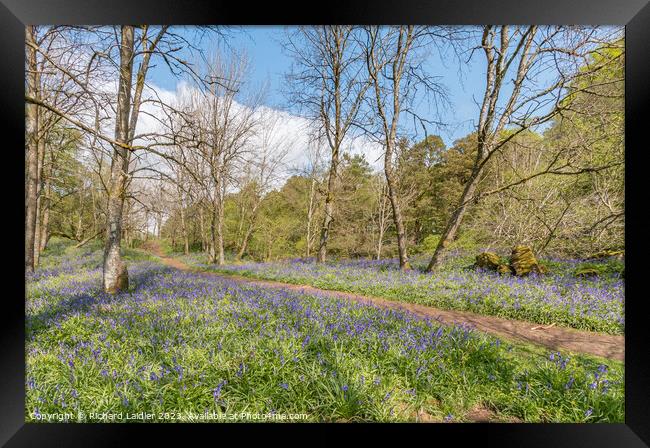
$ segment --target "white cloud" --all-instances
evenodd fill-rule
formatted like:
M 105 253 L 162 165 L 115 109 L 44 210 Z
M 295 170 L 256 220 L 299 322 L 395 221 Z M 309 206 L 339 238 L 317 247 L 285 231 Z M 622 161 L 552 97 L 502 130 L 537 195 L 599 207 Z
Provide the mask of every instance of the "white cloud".
M 283 147 L 289 146 L 284 162 L 285 167 L 283 178 L 287 178 L 298 169 L 304 168 L 309 165 L 308 148 L 310 144 L 310 121 L 306 118 L 266 106 L 261 106 L 257 112 L 259 114 L 273 114 L 277 119 L 277 124 L 272 139 L 272 146 Z M 376 170 L 383 169 L 382 146 L 363 136 L 345 138 L 342 150 L 357 154 L 364 154 L 370 165 Z M 159 121 L 154 117 L 160 117 L 159 105 L 149 102 L 142 104 L 143 113 L 139 116 L 136 134 L 155 133 L 160 126 Z M 161 101 L 167 104 L 176 104 L 183 94 L 193 88 L 184 82 L 178 82 L 175 91 L 166 90 L 153 84 L 149 85 L 150 90 L 145 96 L 150 99 L 158 97 Z M 234 108 L 246 108 L 247 106 L 237 103 Z M 251 141 L 253 146 L 257 143 L 255 136 Z M 326 154 L 330 151 L 325 147 L 323 153 Z

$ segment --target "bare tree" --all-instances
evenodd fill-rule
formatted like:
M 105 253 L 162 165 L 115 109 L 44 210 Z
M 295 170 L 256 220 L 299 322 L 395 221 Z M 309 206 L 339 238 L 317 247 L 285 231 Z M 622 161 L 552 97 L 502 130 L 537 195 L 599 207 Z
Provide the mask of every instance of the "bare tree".
M 355 26 L 336 26 L 301 27 L 292 35 L 288 36 L 286 47 L 297 65 L 287 78 L 290 83 L 292 101 L 311 119 L 320 133 L 325 136 L 330 148 L 330 165 L 325 195 L 324 215 L 321 229 L 317 261 L 322 262 L 326 260 L 327 245 L 332 224 L 334 207 L 334 194 L 341 147 L 350 130 L 354 126 L 365 94 L 369 86 L 366 77 L 362 76 L 363 68 L 362 54 L 357 41 L 353 35 L 359 31 Z
M 122 146 L 115 145 L 111 165 L 111 174 L 109 182 L 106 244 L 104 253 L 103 274 L 104 290 L 109 293 L 115 293 L 128 288 L 128 272 L 120 254 L 122 231 L 122 221 L 123 207 L 126 195 L 126 189 L 129 166 L 128 149 Z M 133 66 L 134 40 L 134 26 L 125 25 L 121 27 L 120 49 L 119 82 L 115 134 L 115 141 L 119 143 L 128 144 L 130 133 L 131 93 Z
M 193 66 L 178 55 L 179 50 L 201 51 L 184 36 L 174 32 L 168 26 L 154 27 L 146 26 L 124 26 L 118 29 L 114 27 L 54 27 L 59 31 L 67 34 L 72 44 L 63 51 L 68 54 L 77 54 L 86 59 L 85 63 L 78 63 L 71 68 L 61 64 L 51 57 L 49 49 L 28 40 L 27 44 L 46 59 L 53 70 L 58 71 L 77 88 L 83 100 L 75 110 L 65 109 L 49 100 L 27 91 L 25 98 L 28 103 L 54 114 L 83 131 L 91 140 L 92 153 L 99 165 L 98 173 L 103 172 L 104 154 L 111 162 L 110 176 L 108 180 L 101 179 L 108 195 L 108 204 L 106 216 L 106 242 L 104 266 L 104 290 L 113 293 L 128 287 L 128 272 L 120 257 L 120 244 L 122 233 L 123 208 L 130 182 L 130 159 L 135 150 L 140 150 L 160 154 L 154 147 L 161 144 L 160 136 L 136 134 L 138 120 L 145 102 L 156 103 L 163 110 L 165 106 L 159 98 L 145 99 L 144 92 L 152 57 L 158 54 L 174 75 L 186 74 L 196 80 L 201 81 Z M 92 83 L 94 71 L 103 64 L 103 73 L 113 71 L 118 66 L 119 78 L 116 97 L 105 90 L 106 82 Z M 105 127 L 106 120 L 115 117 L 115 137 L 108 137 Z M 135 145 L 136 141 L 151 142 L 144 146 Z M 112 146 L 106 155 L 106 142 Z M 134 73 L 134 62 L 140 63 Z M 213 29 L 209 26 L 203 33 Z M 75 41 L 75 31 L 78 35 Z
M 245 163 L 253 170 L 248 170 L 244 184 L 252 186 L 252 201 L 248 204 L 250 208 L 247 226 L 243 234 L 235 259 L 240 260 L 246 252 L 249 241 L 256 227 L 259 210 L 263 197 L 277 181 L 279 173 L 290 147 L 294 144 L 294 140 L 278 133 L 281 117 L 278 113 L 270 109 L 265 109 L 258 118 L 257 142 L 252 144 L 251 156 Z M 242 210 L 242 219 L 244 214 Z
M 407 251 L 407 236 L 398 193 L 398 181 L 395 169 L 395 158 L 397 151 L 398 130 L 402 113 L 413 113 L 413 105 L 414 96 L 433 95 L 435 104 L 441 103 L 446 97 L 444 90 L 431 74 L 424 72 L 421 68 L 426 51 L 432 43 L 432 36 L 441 37 L 442 33 L 437 36 L 435 29 L 423 26 L 409 26 L 382 27 L 376 26 L 365 27 L 366 37 L 363 45 L 368 75 L 374 91 L 374 100 L 371 104 L 377 123 L 372 133 L 381 143 L 384 148 L 384 170 L 396 233 L 400 268 L 404 270 L 410 269 Z
M 598 41 L 595 28 L 562 27 L 558 26 L 541 28 L 537 26 L 517 27 L 488 25 L 483 28 L 478 49 L 482 50 L 486 61 L 486 84 L 477 127 L 477 155 L 460 199 L 449 219 L 427 268 L 430 273 L 441 265 L 448 246 L 454 239 L 469 205 L 479 199 L 475 194 L 480 180 L 493 156 L 503 150 L 505 145 L 523 132 L 536 129 L 562 112 L 563 108 L 561 101 L 566 89 L 572 81 L 587 74 L 579 70 Z M 541 171 L 494 190 L 481 193 L 481 197 L 501 191 L 543 174 L 576 174 L 584 169 L 571 166 L 570 162 L 558 165 L 559 155 Z M 506 87 L 509 77 L 513 87 Z
M 210 221 L 209 230 L 210 238 L 208 248 L 210 263 L 225 264 L 224 237 L 224 201 L 229 182 L 233 182 L 233 168 L 249 149 L 249 142 L 254 134 L 257 118 L 256 113 L 264 91 L 250 91 L 248 98 L 244 94 L 244 86 L 247 81 L 248 61 L 245 54 L 234 52 L 229 56 L 215 52 L 205 66 L 206 72 L 205 76 L 211 87 L 206 91 L 193 92 L 192 113 L 193 126 L 189 140 L 193 140 L 204 169 L 200 171 L 202 178 L 195 177 L 204 188 L 205 203 L 209 205 Z

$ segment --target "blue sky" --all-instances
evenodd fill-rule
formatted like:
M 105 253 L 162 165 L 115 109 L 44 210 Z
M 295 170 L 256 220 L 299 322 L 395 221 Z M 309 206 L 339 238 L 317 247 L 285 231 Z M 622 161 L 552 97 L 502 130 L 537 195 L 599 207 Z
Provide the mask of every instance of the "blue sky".
M 478 115 L 477 101 L 481 100 L 485 86 L 485 59 L 480 51 L 475 52 L 474 56 L 469 60 L 458 61 L 451 53 L 442 56 L 435 50 L 427 62 L 429 71 L 439 77 L 445 87 L 451 104 L 442 116 L 442 120 L 448 125 L 442 128 L 428 128 L 427 133 L 440 135 L 448 146 L 452 145 L 453 141 L 466 135 L 474 129 Z M 283 52 L 281 43 L 285 35 L 285 28 L 281 26 L 247 26 L 230 29 L 228 33 L 228 44 L 236 49 L 244 49 L 251 61 L 251 83 L 256 84 L 270 82 L 266 105 L 273 108 L 286 109 L 286 100 L 282 94 L 283 75 L 290 69 L 291 58 Z M 174 91 L 179 80 L 170 73 L 164 64 L 159 61 L 157 66 L 151 73 L 150 82 L 166 90 Z M 432 117 L 433 111 L 424 100 L 417 105 L 417 113 L 424 117 Z M 208 49 L 213 48 L 218 41 L 212 36 L 203 41 L 201 47 Z M 416 128 L 411 120 L 403 120 L 403 129 L 412 134 Z M 194 27 L 177 27 L 176 32 L 184 33 L 188 37 L 193 35 Z M 416 139 L 425 138 L 422 129 L 418 126 Z M 506 84 L 503 93 L 507 95 L 509 88 Z M 546 80 L 540 79 L 542 83 Z
M 266 105 L 275 108 L 286 108 L 286 101 L 281 91 L 283 76 L 290 68 L 291 58 L 283 52 L 281 42 L 286 31 L 283 26 L 247 26 L 231 31 L 227 42 L 233 47 L 245 50 L 251 61 L 251 83 L 258 84 L 269 81 L 269 88 Z M 472 123 L 477 115 L 477 108 L 472 97 L 480 98 L 484 87 L 484 70 L 480 67 L 480 58 L 475 58 L 467 65 L 463 64 L 462 77 L 459 77 L 459 63 L 450 57 L 442 61 L 437 54 L 431 57 L 429 61 L 430 66 L 437 75 L 442 77 L 442 82 L 447 89 L 451 106 L 442 117 L 449 125 L 443 129 L 427 129 L 428 133 L 440 134 L 448 146 L 456 139 L 464 136 L 472 130 Z M 171 74 L 164 64 L 159 61 L 156 67 L 151 71 L 150 80 L 153 84 L 166 90 L 174 91 L 179 80 Z M 424 116 L 432 114 L 427 104 L 421 101 L 417 111 Z M 191 35 L 191 26 L 181 31 L 178 27 L 175 31 Z M 412 119 L 404 125 L 412 132 Z M 422 130 L 418 129 L 418 138 L 424 138 Z M 201 45 L 209 48 L 212 44 L 206 41 Z

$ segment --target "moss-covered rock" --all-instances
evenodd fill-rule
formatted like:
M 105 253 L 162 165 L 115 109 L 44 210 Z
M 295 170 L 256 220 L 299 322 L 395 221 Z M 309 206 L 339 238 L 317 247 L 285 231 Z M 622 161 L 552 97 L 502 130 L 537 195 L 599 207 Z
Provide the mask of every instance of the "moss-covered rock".
M 488 270 L 495 271 L 501 274 L 512 274 L 514 271 L 508 264 L 503 262 L 500 256 L 495 253 L 491 252 L 484 252 L 478 255 L 477 255 L 475 264 L 471 267 L 475 268 L 480 268 Z
M 497 270 L 501 264 L 500 257 L 496 253 L 490 252 L 484 252 L 476 256 L 475 267 L 480 268 L 492 270 Z
M 497 272 L 504 275 L 508 275 L 513 273 L 512 267 L 506 264 L 500 264 L 497 269 Z
M 547 272 L 546 268 L 539 264 L 533 253 L 532 248 L 524 245 L 518 245 L 513 248 L 510 259 L 510 265 L 515 275 L 520 276 L 528 275 L 529 273 L 533 272 L 542 274 Z

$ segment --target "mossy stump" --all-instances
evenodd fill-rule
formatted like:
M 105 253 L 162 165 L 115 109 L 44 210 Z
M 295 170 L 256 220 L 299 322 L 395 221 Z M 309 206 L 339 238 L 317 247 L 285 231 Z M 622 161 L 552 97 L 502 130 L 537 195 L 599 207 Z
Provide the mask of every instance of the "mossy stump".
M 531 247 L 523 245 L 513 247 L 510 259 L 510 265 L 516 276 L 524 276 L 534 272 L 540 274 L 546 273 L 546 269 L 538 263 L 534 255 Z

